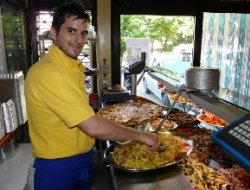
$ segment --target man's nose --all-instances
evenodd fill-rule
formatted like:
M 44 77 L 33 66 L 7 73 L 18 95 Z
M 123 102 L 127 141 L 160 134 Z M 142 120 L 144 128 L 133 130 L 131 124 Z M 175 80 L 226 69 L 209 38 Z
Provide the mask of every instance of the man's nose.
M 76 41 L 81 44 L 84 43 L 85 43 L 86 39 L 86 37 L 81 34 L 77 34 L 76 37 Z

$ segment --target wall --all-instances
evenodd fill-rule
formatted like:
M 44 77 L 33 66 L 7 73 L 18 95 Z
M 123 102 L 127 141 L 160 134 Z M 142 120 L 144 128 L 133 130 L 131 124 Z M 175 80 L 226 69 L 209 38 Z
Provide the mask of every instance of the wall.
M 97 27 L 98 29 L 96 42 L 97 54 L 97 66 L 99 71 L 98 88 L 99 90 L 102 89 L 102 85 L 101 81 L 103 81 L 102 67 L 103 65 L 103 59 L 106 59 L 106 62 L 109 67 L 109 69 L 107 77 L 110 82 L 111 80 L 111 30 L 111 0 L 97 0 Z

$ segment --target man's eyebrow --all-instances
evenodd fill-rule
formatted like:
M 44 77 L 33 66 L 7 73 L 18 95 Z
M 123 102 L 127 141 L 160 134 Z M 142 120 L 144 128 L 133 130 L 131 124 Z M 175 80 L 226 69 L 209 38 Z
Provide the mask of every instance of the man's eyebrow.
M 77 31 L 77 29 L 70 27 L 68 27 L 65 29 L 70 30 Z

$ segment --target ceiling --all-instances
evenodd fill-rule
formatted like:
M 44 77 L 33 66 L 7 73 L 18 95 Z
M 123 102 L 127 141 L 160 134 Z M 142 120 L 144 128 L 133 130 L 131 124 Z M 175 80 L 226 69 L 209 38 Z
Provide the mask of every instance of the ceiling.
M 72 0 L 38 0 L 40 1 L 32 0 L 27 0 L 30 6 L 31 6 L 36 10 L 50 10 L 54 7 L 58 5 L 60 5 L 64 3 L 65 2 L 72 2 Z M 97 0 L 78 0 L 81 1 L 86 9 L 90 9 L 94 7 L 94 2 Z

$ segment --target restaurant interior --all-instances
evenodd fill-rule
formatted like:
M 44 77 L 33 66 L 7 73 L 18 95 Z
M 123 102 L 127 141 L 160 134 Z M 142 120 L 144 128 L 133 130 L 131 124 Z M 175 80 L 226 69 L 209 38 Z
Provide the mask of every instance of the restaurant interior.
M 245 190 L 250 189 L 250 57 L 250 1 L 244 0 L 180 0 L 171 1 L 157 0 L 80 0 L 91 18 L 87 42 L 78 58 L 84 66 L 85 85 L 90 105 L 97 115 L 129 127 L 159 135 L 162 145 L 159 151 L 155 152 L 137 142 L 123 142 L 106 141 L 97 139 L 94 147 L 95 155 L 95 172 L 92 190 L 126 190 L 143 189 L 147 190 L 184 189 L 198 189 Z M 24 93 L 24 81 L 29 68 L 47 54 L 52 41 L 49 35 L 53 14 L 52 8 L 67 1 L 57 0 L 0 0 L 0 98 L 1 102 L 0 117 L 0 185 L 2 190 L 31 189 L 33 172 L 32 167 L 33 160 Z M 190 38 L 184 38 L 173 45 L 171 50 L 165 51 L 171 41 L 169 38 L 179 32 L 180 36 L 186 36 L 188 29 L 180 32 L 175 30 L 167 37 L 163 32 L 160 39 L 153 39 L 161 29 L 142 31 L 146 28 L 151 28 L 150 21 L 157 18 L 163 18 L 176 20 L 183 18 L 191 21 L 181 23 L 185 26 L 191 23 Z M 142 27 L 132 37 L 133 24 L 128 22 L 124 28 L 126 19 L 148 18 L 148 23 L 141 23 Z M 176 55 L 177 45 L 190 44 L 191 49 L 188 53 L 184 50 L 179 53 L 177 58 L 172 58 Z M 157 24 L 157 28 L 168 28 L 164 23 Z M 152 47 L 155 41 L 161 45 Z M 175 69 L 180 63 L 180 71 Z M 170 74 L 163 73 L 167 69 Z M 163 55 L 163 62 L 159 57 Z M 188 68 L 183 69 L 186 63 Z M 176 23 L 172 22 L 171 27 Z

